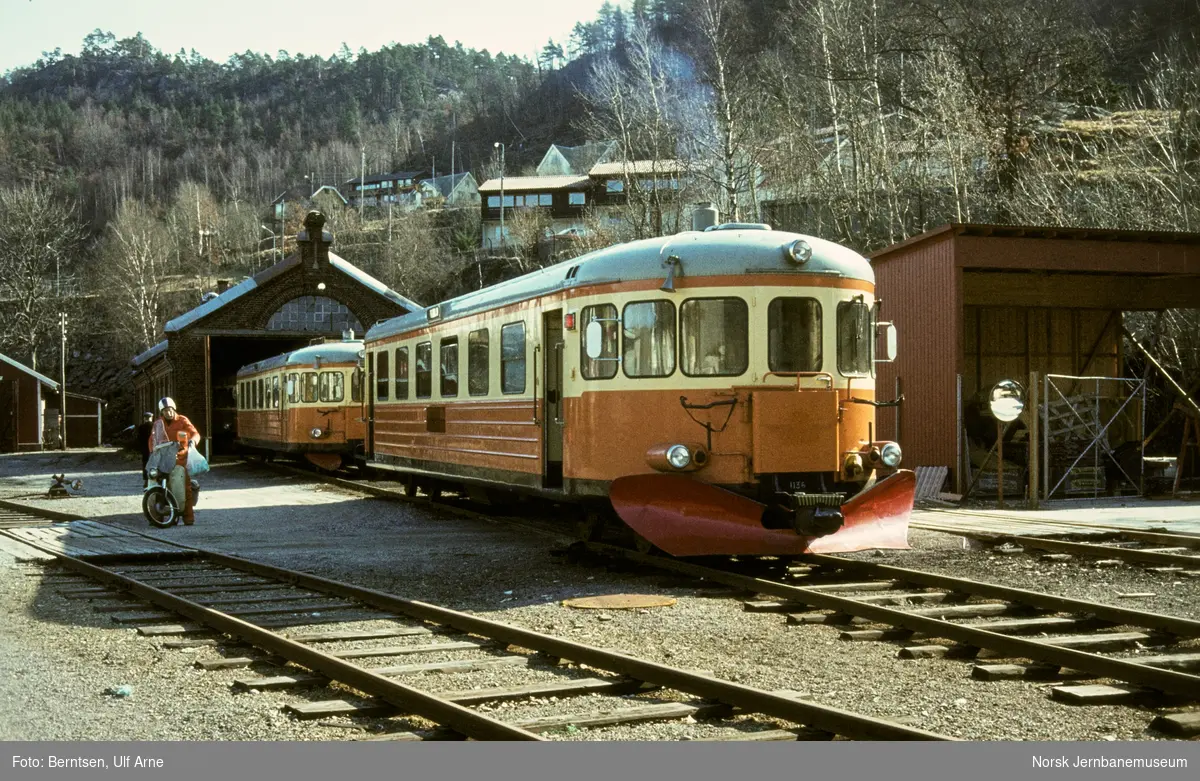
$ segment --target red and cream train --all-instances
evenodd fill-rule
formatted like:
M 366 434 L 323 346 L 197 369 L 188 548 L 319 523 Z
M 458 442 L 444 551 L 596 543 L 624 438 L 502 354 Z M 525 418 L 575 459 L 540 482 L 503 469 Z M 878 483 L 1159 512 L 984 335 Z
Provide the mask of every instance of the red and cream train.
M 352 418 L 364 423 L 362 457 L 367 467 L 403 473 L 410 484 L 436 490 L 455 484 L 528 493 L 580 505 L 581 515 L 597 520 L 612 510 L 643 539 L 674 555 L 787 554 L 907 546 L 907 522 L 916 486 L 912 472 L 899 470 L 900 446 L 873 437 L 877 401 L 873 374 L 878 327 L 893 341 L 890 325 L 878 324 L 873 273 L 867 260 L 847 248 L 812 237 L 737 224 L 614 246 L 375 325 L 337 361 L 347 388 L 362 368 L 361 402 L 350 392 L 343 395 L 346 444 L 353 440 Z M 322 344 L 244 368 L 251 401 L 268 375 L 269 409 L 309 450 L 324 444 L 295 390 Z M 239 413 L 239 434 L 246 443 L 261 446 L 265 423 L 245 429 Z M 362 350 L 361 365 L 349 355 Z

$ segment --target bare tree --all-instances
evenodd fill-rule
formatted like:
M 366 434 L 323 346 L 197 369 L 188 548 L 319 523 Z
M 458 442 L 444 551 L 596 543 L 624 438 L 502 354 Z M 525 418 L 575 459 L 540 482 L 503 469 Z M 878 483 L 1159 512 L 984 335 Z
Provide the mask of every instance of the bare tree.
M 666 49 L 644 22 L 634 25 L 624 49 L 624 60 L 613 54 L 600 58 L 590 71 L 586 90 L 581 94 L 588 111 L 579 126 L 588 137 L 616 139 L 619 147 L 621 194 L 622 204 L 605 210 L 620 218 L 622 239 L 637 239 L 659 235 L 676 225 L 686 186 L 690 164 L 684 157 L 683 142 L 693 131 L 692 122 L 704 111 L 701 98 L 689 75 L 690 65 L 681 54 Z
M 171 270 L 173 243 L 169 230 L 141 202 L 130 200 L 122 204 L 116 218 L 109 226 L 102 251 L 106 295 L 115 320 L 126 326 L 116 332 L 130 336 L 130 346 L 140 352 L 157 343 L 161 337 L 164 283 Z
M 46 337 L 56 329 L 62 301 L 58 284 L 61 274 L 72 269 L 83 238 L 83 231 L 75 217 L 73 206 L 38 186 L 26 186 L 17 188 L 0 190 L 0 302 L 0 340 L 37 369 L 38 351 Z

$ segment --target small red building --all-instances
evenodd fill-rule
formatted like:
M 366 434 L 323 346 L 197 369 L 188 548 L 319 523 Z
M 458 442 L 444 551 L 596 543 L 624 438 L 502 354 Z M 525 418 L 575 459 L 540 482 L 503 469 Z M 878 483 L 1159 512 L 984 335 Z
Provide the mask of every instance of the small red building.
M 904 448 L 906 466 L 948 466 L 958 492 L 964 491 L 964 407 L 1003 378 L 1027 383 L 1031 374 L 1119 378 L 1124 369 L 1122 330 L 1124 312 L 1200 307 L 1200 235 L 1190 233 L 967 224 L 948 224 L 871 254 L 883 320 L 896 323 L 900 343 L 896 362 L 879 364 L 879 394 L 885 399 L 902 392 L 905 401 L 891 414 L 879 414 L 879 433 L 884 439 L 897 438 Z

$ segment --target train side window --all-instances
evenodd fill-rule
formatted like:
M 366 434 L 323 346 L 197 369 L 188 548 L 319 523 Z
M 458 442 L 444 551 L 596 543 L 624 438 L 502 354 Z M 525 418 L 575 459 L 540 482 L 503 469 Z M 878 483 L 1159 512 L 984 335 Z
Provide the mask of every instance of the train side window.
M 489 332 L 487 328 L 471 331 L 468 337 L 468 386 L 469 394 L 473 396 L 486 396 L 489 391 Z
M 389 355 L 387 351 L 382 351 L 376 354 L 376 398 L 380 401 L 387 401 L 389 396 L 388 389 L 390 378 Z
M 823 359 L 822 342 L 823 336 L 821 303 L 815 299 L 789 297 L 773 299 L 768 307 L 768 366 L 771 371 L 790 372 L 813 372 L 821 370 Z
M 441 340 L 440 347 L 440 395 L 444 398 L 458 396 L 458 337 L 449 337 Z
M 363 372 L 361 368 L 356 368 L 352 370 L 351 379 L 351 399 L 352 403 L 360 403 L 362 399 Z
M 302 400 L 308 403 L 317 402 L 319 397 L 318 388 L 318 376 L 316 372 L 306 372 L 302 374 Z
M 618 333 L 617 308 L 611 304 L 586 306 L 581 313 L 580 335 L 581 343 L 581 372 L 584 379 L 610 379 L 616 375 L 618 364 Z M 600 354 L 597 359 L 588 359 L 587 327 L 590 323 L 597 320 L 601 321 L 602 333 Z
M 748 367 L 748 305 L 740 298 L 687 299 L 680 307 L 681 365 L 683 373 L 688 376 L 740 376 Z
M 280 375 L 275 375 L 271 378 L 272 386 L 272 408 L 277 409 L 280 407 L 281 386 L 281 380 Z
M 424 342 L 416 345 L 415 356 L 415 366 L 416 398 L 430 398 L 432 393 L 432 342 Z
M 671 301 L 660 300 L 654 301 L 633 302 L 625 306 L 622 315 L 622 363 L 627 377 L 665 377 L 671 375 L 675 368 L 675 307 Z
M 255 405 L 256 409 L 265 409 L 264 400 L 265 396 L 264 391 L 264 382 L 262 378 L 255 381 L 256 388 L 255 395 Z
M 838 370 L 842 375 L 865 375 L 870 373 L 872 368 L 873 330 L 871 326 L 872 310 L 861 300 L 839 302 L 837 311 Z
M 519 322 L 501 326 L 501 370 L 502 392 L 507 394 L 512 393 L 524 393 L 526 386 L 526 350 L 525 323 Z
M 299 392 L 298 374 L 294 372 L 287 375 L 287 401 L 292 404 L 298 403 L 300 399 Z
M 319 380 L 319 400 L 322 402 L 340 402 L 344 400 L 344 374 L 339 370 L 337 371 L 324 371 L 320 373 Z
M 398 400 L 407 400 L 409 396 L 409 359 L 407 346 L 396 349 L 395 364 L 396 371 L 395 398 Z

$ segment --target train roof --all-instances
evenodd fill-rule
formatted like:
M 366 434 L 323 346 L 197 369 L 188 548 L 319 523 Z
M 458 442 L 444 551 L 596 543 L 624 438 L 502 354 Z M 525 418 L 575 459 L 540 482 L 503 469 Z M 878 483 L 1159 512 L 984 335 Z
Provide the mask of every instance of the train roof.
M 330 342 L 308 346 L 246 365 L 239 369 L 238 376 L 255 373 L 288 366 L 312 366 L 318 359 L 323 363 L 354 363 L 358 361 L 359 355 L 363 348 L 363 340 L 344 340 L 340 342 Z
M 440 320 L 445 321 L 530 299 L 559 290 L 598 284 L 648 279 L 666 279 L 667 271 L 664 261 L 671 256 L 677 256 L 681 262 L 676 271 L 678 277 L 787 273 L 843 277 L 874 283 L 874 274 L 868 261 L 851 249 L 817 237 L 772 230 L 756 225 L 727 225 L 701 232 L 691 231 L 673 235 L 614 245 L 438 304 Z M 365 339 L 371 341 L 407 332 L 425 326 L 429 321 L 429 307 L 379 322 L 368 330 Z M 786 259 L 787 247 L 797 239 L 804 239 L 812 248 L 811 258 L 800 266 Z

